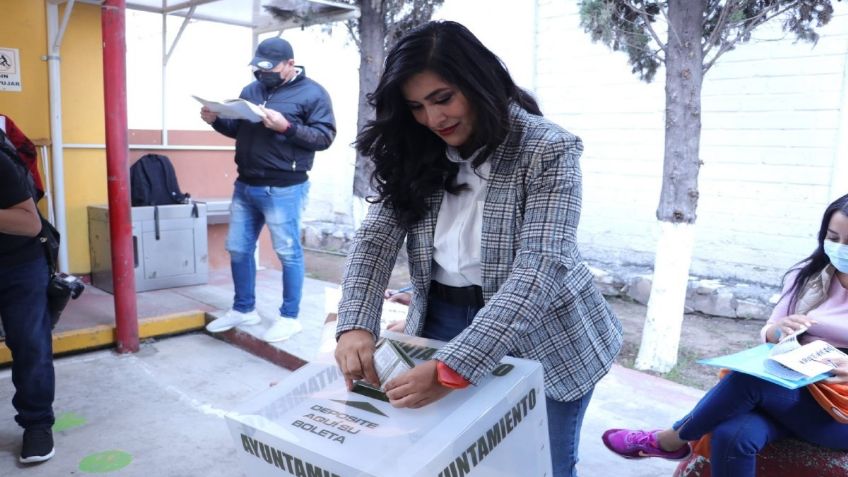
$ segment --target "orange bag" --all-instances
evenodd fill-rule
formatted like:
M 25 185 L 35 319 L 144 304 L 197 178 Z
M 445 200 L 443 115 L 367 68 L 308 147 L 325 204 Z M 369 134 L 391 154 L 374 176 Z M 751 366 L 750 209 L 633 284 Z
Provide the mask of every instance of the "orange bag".
M 827 412 L 838 422 L 844 424 L 848 424 L 848 385 L 844 384 L 833 384 L 821 382 L 817 382 L 806 387 L 812 395 L 823 409 Z

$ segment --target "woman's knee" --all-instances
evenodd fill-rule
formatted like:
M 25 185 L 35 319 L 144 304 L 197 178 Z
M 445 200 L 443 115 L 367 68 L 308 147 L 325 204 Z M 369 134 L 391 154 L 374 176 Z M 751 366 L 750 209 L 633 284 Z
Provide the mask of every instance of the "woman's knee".
M 728 420 L 718 425 L 711 433 L 711 448 L 713 453 L 730 457 L 754 456 L 767 444 L 767 432 L 761 432 L 760 426 L 751 421 L 759 421 L 758 417 Z

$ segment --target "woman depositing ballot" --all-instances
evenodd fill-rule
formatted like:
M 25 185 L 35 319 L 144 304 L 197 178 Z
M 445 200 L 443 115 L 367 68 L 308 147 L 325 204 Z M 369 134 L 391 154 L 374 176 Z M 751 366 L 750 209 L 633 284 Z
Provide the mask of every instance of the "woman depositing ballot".
M 393 406 L 415 408 L 424 406 L 489 374 L 505 355 L 539 360 L 544 368 L 554 476 L 573 476 L 581 422 L 596 382 L 607 373 L 621 345 L 620 324 L 595 286 L 574 241 L 580 212 L 581 181 L 578 160 L 583 148 L 578 138 L 543 118 L 535 101 L 515 84 L 502 62 L 462 25 L 452 22 L 431 22 L 409 33 L 388 53 L 382 78 L 370 99 L 377 116 L 360 132 L 356 144 L 360 153 L 370 157 L 375 166 L 374 181 L 378 195 L 357 235 L 348 256 L 339 311 L 336 358 L 349 386 L 355 378 L 379 384 L 372 363 L 383 294 L 402 243 L 406 240 L 413 294 L 404 332 L 448 342 L 433 358 L 385 385 Z

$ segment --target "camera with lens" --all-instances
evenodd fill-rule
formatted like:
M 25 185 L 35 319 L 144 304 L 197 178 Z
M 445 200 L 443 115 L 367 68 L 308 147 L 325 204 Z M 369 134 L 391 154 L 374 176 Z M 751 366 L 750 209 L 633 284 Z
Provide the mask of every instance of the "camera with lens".
M 70 299 L 76 299 L 81 295 L 85 288 L 84 284 L 78 277 L 60 272 L 56 272 L 49 281 L 47 292 L 48 298 L 48 310 L 50 314 L 52 327 L 54 327 L 58 321 L 62 312 Z

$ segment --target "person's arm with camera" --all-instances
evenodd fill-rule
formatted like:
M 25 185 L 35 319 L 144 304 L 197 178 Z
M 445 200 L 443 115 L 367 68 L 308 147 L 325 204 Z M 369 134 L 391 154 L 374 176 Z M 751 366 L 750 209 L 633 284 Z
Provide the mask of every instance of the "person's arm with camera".
M 34 202 L 31 196 L 6 208 L 0 209 L 0 233 L 11 235 L 15 235 L 29 237 L 34 237 L 38 235 L 41 230 L 41 221 Z
M 56 325 L 61 313 L 70 299 L 77 299 L 85 287 L 80 278 L 56 271 L 56 259 L 47 243 L 42 243 L 44 237 L 49 237 L 51 232 L 43 230 L 47 223 L 42 220 L 34 200 L 32 187 L 26 187 L 27 178 L 20 175 L 28 173 L 13 163 L 14 159 L 10 159 L 4 155 L 0 161 L 0 188 L 3 192 L 0 202 L 0 233 L 8 236 L 3 245 L 10 247 L 9 254 L 24 259 L 31 259 L 43 255 L 47 262 L 47 271 L 50 278 L 47 284 L 47 308 L 51 323 L 51 328 Z

